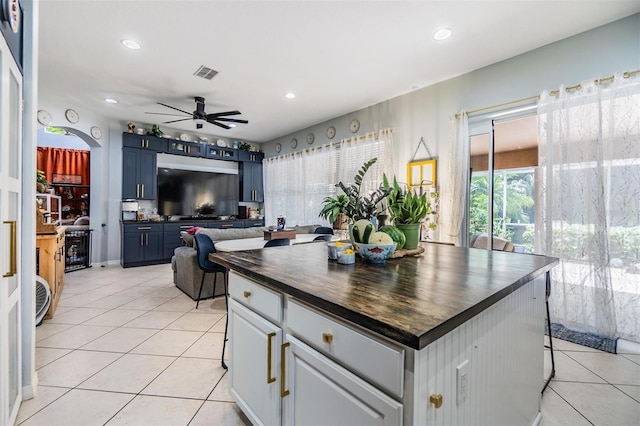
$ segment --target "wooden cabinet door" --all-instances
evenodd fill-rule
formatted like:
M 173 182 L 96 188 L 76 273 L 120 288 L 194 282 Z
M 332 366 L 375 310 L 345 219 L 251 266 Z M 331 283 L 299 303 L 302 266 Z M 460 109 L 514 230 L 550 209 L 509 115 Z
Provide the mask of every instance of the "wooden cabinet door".
M 282 342 L 282 331 L 279 327 L 241 305 L 231 298 L 229 304 L 229 322 L 230 342 L 229 346 L 231 391 L 235 397 L 238 404 L 253 424 L 281 425 L 280 368 L 280 350 Z
M 375 425 L 401 425 L 403 420 L 403 405 L 391 398 L 373 386 L 295 338 L 287 334 L 286 341 L 289 345 L 285 352 L 286 374 L 284 380 L 286 389 L 290 394 L 283 398 L 283 424 L 290 425 L 316 424 Z
M 144 253 L 144 260 L 151 261 L 163 259 L 163 236 L 161 232 L 147 232 L 144 236 L 145 240 Z
M 122 192 L 122 199 L 134 199 L 138 198 L 139 187 L 138 174 L 139 154 L 142 150 L 129 148 L 123 148 L 122 152 L 123 158 Z
M 154 151 L 141 150 L 139 154 L 139 161 L 137 169 L 138 171 L 138 181 L 141 186 L 140 195 L 136 198 L 152 200 L 156 199 L 157 187 L 157 153 Z
M 253 171 L 252 174 L 252 186 L 254 191 L 254 195 L 255 201 L 260 202 L 264 202 L 263 179 L 263 167 L 261 163 L 252 164 Z
M 134 232 L 126 233 L 126 232 L 122 234 L 122 254 L 123 264 L 127 265 L 126 264 L 135 262 L 139 262 L 144 260 L 144 250 L 143 239 L 144 237 L 142 232 Z

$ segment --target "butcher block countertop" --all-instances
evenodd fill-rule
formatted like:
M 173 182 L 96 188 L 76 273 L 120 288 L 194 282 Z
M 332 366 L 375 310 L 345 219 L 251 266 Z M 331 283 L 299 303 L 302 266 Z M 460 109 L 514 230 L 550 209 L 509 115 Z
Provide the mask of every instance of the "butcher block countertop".
M 263 249 L 210 254 L 211 260 L 248 277 L 272 289 L 289 295 L 414 349 L 421 349 L 468 320 L 532 280 L 543 275 L 558 263 L 558 259 L 544 256 L 461 248 L 447 245 L 423 243 L 425 251 L 421 256 L 388 260 L 384 265 L 367 264 L 359 257 L 354 265 L 344 265 L 328 259 L 326 242 Z

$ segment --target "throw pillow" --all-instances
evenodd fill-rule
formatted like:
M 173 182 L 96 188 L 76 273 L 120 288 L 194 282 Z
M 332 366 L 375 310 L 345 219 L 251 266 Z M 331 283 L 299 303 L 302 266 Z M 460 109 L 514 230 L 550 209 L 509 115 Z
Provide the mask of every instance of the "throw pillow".
M 193 247 L 194 241 L 194 236 L 191 234 L 185 231 L 181 231 L 180 234 L 185 246 Z
M 187 229 L 186 232 L 191 235 L 195 235 L 195 233 L 201 228 L 197 226 L 194 226 L 194 227 Z

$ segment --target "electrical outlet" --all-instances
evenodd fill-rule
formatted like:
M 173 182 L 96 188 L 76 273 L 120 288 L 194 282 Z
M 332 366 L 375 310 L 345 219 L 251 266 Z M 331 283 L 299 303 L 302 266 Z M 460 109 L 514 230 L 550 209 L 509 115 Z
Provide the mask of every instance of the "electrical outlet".
M 457 378 L 457 404 L 460 405 L 465 399 L 468 392 L 469 382 L 469 372 L 468 370 L 469 362 L 467 359 L 456 368 Z

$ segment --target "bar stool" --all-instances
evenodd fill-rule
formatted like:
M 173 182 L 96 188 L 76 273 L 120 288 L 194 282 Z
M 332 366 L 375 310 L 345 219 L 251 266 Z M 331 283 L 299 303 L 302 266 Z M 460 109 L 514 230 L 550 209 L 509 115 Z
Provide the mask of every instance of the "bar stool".
M 549 301 L 550 294 L 551 290 L 551 285 L 550 270 L 546 274 L 546 279 L 545 300 L 546 308 L 547 324 L 549 339 L 549 345 L 545 345 L 545 348 L 550 349 L 551 359 L 551 364 L 552 366 L 550 374 L 546 380 L 541 392 L 543 394 L 550 382 L 555 376 L 555 364 L 553 348 L 552 335 L 550 316 Z

